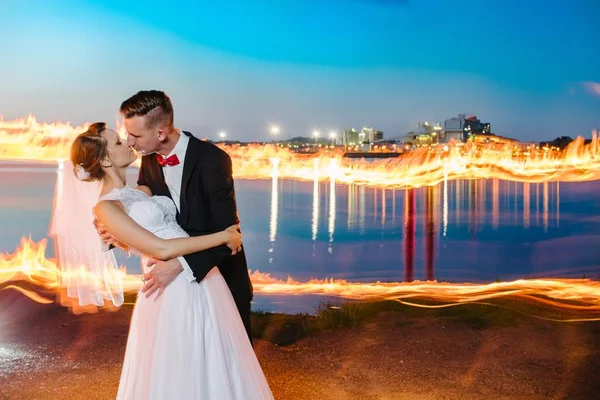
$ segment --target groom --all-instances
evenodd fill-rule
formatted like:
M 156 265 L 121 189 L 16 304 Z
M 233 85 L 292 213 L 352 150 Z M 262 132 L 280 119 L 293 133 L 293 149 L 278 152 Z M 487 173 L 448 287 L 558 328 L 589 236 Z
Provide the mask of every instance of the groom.
M 170 196 L 177 208 L 177 222 L 191 236 L 205 235 L 223 230 L 232 225 L 239 223 L 232 174 L 232 163 L 228 154 L 211 143 L 197 139 L 188 132 L 181 132 L 174 127 L 172 102 L 163 91 L 152 90 L 139 92 L 123 102 L 120 109 L 128 135 L 127 145 L 135 149 L 143 155 L 137 184 L 148 186 L 154 195 Z M 233 253 L 226 245 L 163 262 L 151 259 L 148 263 L 156 265 L 145 277 L 145 284 L 142 290 L 148 296 L 157 290 L 161 292 L 182 272 L 190 282 L 200 282 L 213 267 L 217 266 L 230 289 L 249 337 L 251 341 L 250 303 L 253 296 L 253 290 L 248 271 L 244 250 L 240 249 Z

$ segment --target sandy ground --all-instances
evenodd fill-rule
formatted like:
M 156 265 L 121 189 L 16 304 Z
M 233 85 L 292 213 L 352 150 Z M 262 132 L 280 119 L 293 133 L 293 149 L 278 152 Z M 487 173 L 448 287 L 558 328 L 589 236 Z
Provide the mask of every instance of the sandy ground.
M 509 399 L 600 399 L 600 324 L 553 323 L 533 320 L 528 324 L 475 330 L 466 325 L 441 318 L 419 318 L 410 321 L 399 312 L 384 314 L 355 328 L 324 331 L 283 348 L 265 341 L 256 341 L 255 348 L 276 399 Z M 114 399 L 116 392 L 129 322 L 131 307 L 126 307 L 117 312 L 101 312 L 97 314 L 72 315 L 59 306 L 36 304 L 15 292 L 0 292 L 0 399 L 67 399 L 72 400 Z

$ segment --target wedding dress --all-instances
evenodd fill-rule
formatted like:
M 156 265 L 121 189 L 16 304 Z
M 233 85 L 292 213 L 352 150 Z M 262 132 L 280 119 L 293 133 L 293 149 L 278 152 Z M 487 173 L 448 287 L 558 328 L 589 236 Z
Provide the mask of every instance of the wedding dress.
M 140 293 L 134 307 L 117 398 L 119 400 L 253 400 L 274 399 L 252 347 L 230 291 L 219 270 L 215 266 L 200 283 L 187 281 L 182 273 L 166 288 L 160 297 L 156 298 L 158 291 L 149 298 Z M 172 200 L 164 196 L 149 196 L 143 192 L 126 186 L 102 196 L 99 200 L 118 200 L 123 204 L 128 215 L 140 225 L 157 236 L 164 239 L 189 236 L 176 222 L 176 208 Z

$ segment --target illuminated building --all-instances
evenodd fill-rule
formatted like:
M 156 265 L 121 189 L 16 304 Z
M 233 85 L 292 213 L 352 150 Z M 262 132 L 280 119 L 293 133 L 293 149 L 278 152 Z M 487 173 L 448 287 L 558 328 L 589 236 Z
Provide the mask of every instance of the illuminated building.
M 442 139 L 442 128 L 439 122 L 434 125 L 432 125 L 427 122 L 417 123 L 417 128 L 415 131 L 411 131 L 407 133 L 407 141 L 411 142 L 415 146 L 426 146 L 435 144 L 439 143 Z
M 466 117 L 466 114 L 460 114 L 456 117 L 445 120 L 444 125 L 443 139 L 446 143 L 452 139 L 462 142 L 466 142 L 470 139 L 472 135 L 491 135 L 491 124 L 486 122 L 486 123 L 481 122 L 476 116 L 472 116 Z
M 383 132 L 376 130 L 372 128 L 363 127 L 359 132 L 353 128 L 348 129 L 344 129 L 342 135 L 342 142 L 343 146 L 348 147 L 357 147 L 357 150 L 364 151 L 370 151 L 371 145 L 376 141 L 383 140 Z

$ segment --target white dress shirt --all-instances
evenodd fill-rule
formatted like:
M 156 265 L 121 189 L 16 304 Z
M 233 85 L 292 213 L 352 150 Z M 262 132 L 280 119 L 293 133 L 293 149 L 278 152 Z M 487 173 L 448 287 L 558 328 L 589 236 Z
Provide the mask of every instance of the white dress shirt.
M 173 150 L 167 157 L 174 155 L 177 155 L 180 164 L 172 166 L 166 165 L 162 167 L 166 183 L 170 192 L 172 198 L 178 211 L 180 211 L 180 197 L 184 162 L 189 140 L 188 136 L 180 132 L 180 136 Z M 184 257 L 177 257 L 183 268 L 183 272 L 189 282 L 195 281 L 195 277 L 189 265 Z

